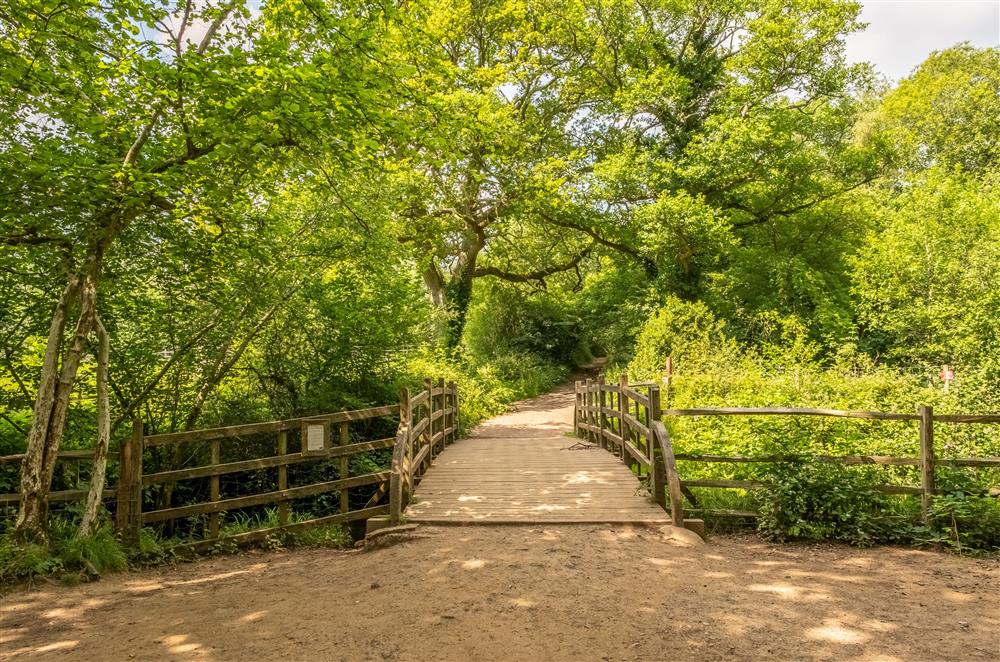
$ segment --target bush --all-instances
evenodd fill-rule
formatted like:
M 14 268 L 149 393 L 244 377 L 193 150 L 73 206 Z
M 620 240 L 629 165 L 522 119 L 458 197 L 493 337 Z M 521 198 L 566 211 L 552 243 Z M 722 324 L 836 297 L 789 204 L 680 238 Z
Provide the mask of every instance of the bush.
M 818 540 L 830 539 L 839 540 L 862 546 L 885 540 L 889 528 L 883 515 L 888 508 L 886 497 L 875 488 L 878 482 L 870 472 L 850 469 L 834 465 L 807 463 L 805 464 L 777 464 L 766 474 L 768 485 L 762 492 L 758 530 L 769 539 L 783 541 L 791 539 Z
M 52 518 L 49 531 L 50 543 L 48 547 L 32 544 L 22 546 L 16 543 L 9 532 L 0 538 L 0 584 L 5 585 L 31 580 L 40 576 L 58 576 L 67 581 L 78 581 L 81 576 L 89 577 L 93 572 L 101 573 L 119 571 L 128 567 L 128 557 L 112 528 L 107 526 L 98 529 L 88 538 L 78 538 L 76 524 L 68 519 Z

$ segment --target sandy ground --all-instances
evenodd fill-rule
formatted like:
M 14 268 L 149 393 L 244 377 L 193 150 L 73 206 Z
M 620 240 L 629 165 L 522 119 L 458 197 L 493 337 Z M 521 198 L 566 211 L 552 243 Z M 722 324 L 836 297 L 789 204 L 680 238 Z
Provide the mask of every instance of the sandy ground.
M 18 592 L 5 596 L 0 607 L 0 658 L 7 660 L 727 660 L 1000 660 L 1000 563 L 897 548 L 858 550 L 837 546 L 770 545 L 751 537 L 718 537 L 703 545 L 666 538 L 660 529 L 588 525 L 420 528 L 407 540 L 367 551 L 309 550 L 249 553 L 160 569 L 114 575 L 94 584 Z

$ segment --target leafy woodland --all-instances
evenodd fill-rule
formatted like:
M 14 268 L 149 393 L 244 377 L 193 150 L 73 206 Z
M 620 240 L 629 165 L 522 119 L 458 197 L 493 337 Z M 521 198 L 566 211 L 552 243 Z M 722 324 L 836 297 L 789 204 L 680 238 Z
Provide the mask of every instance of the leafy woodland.
M 673 402 L 689 405 L 811 405 L 910 411 L 921 402 L 949 412 L 1000 412 L 1000 50 L 959 45 L 934 54 L 898 86 L 844 59 L 844 36 L 861 28 L 858 3 L 838 0 L 595 0 L 357 1 L 1 0 L 0 28 L 0 455 L 27 452 L 23 465 L 0 467 L 0 491 L 24 490 L 22 508 L 5 525 L 23 541 L 45 541 L 49 518 L 43 496 L 55 484 L 91 484 L 99 475 L 68 477 L 56 470 L 56 450 L 118 445 L 137 415 L 152 433 L 289 417 L 395 402 L 399 389 L 431 374 L 460 382 L 464 424 L 501 412 L 508 402 L 544 391 L 595 356 L 608 356 L 610 371 L 657 379 L 669 355 L 675 367 Z M 915 454 L 916 434 L 896 425 L 698 422 L 674 431 L 677 445 L 693 452 L 792 450 Z M 982 489 L 999 483 L 995 469 L 956 472 L 954 496 L 941 499 L 945 535 L 983 548 L 1000 547 L 1000 508 Z M 1000 456 L 995 425 L 943 434 L 943 454 Z M 778 508 L 766 524 L 779 534 L 867 540 L 905 538 L 898 528 L 790 530 Z M 830 477 L 818 471 L 773 479 L 804 494 L 865 481 L 859 472 Z M 938 375 L 946 363 L 957 375 L 946 395 Z

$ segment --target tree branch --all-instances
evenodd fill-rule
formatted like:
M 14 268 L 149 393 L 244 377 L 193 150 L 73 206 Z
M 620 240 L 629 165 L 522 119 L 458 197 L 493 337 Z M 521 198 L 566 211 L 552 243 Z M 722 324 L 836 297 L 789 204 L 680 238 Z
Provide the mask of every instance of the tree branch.
M 527 283 L 532 282 L 538 282 L 544 285 L 544 279 L 557 273 L 573 270 L 578 266 L 580 262 L 592 252 L 593 245 L 587 247 L 566 263 L 554 265 L 534 271 L 525 273 L 515 273 L 490 266 L 478 267 L 473 271 L 473 277 L 492 276 L 511 282 Z

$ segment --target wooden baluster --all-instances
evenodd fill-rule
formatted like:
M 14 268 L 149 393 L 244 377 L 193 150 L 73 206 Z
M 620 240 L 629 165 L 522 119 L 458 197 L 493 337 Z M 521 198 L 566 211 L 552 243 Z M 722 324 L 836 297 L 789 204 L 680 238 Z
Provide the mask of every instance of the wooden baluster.
M 629 440 L 630 428 L 625 420 L 625 416 L 628 412 L 628 399 L 625 392 L 628 386 L 628 376 L 626 372 L 622 372 L 619 378 L 619 396 L 618 400 L 620 428 L 621 444 L 620 452 L 622 461 L 631 467 L 630 457 L 625 447 Z
M 447 428 L 448 420 L 448 400 L 443 377 L 438 379 L 437 386 L 441 392 L 439 396 L 439 406 L 442 413 L 438 427 L 438 431 L 441 435 L 441 439 L 438 446 L 438 453 L 444 450 L 446 440 L 446 436 L 445 432 Z
M 278 513 L 279 525 L 284 526 L 288 524 L 290 520 L 290 508 L 287 500 L 281 499 L 278 505 Z M 286 463 L 278 466 L 278 491 L 285 491 L 288 487 L 288 471 Z M 288 434 L 286 430 L 282 430 L 278 432 L 277 448 L 277 453 L 280 457 L 288 454 L 287 447 Z
M 453 444 L 458 437 L 458 385 L 454 382 L 448 382 L 448 398 L 451 404 L 451 411 L 448 415 L 448 427 L 451 428 L 451 434 L 448 435 L 448 443 Z
M 213 539 L 219 536 L 220 513 L 216 512 L 209 515 L 209 538 Z M 220 500 L 220 475 L 215 475 L 210 478 L 210 500 L 216 502 Z M 221 439 L 213 439 L 211 442 L 211 465 L 218 465 L 221 461 Z
M 657 449 L 656 434 L 654 430 L 654 422 L 659 422 L 661 417 L 660 408 L 660 389 L 656 386 L 650 386 L 648 394 L 650 405 L 647 411 L 648 417 L 647 426 L 650 432 L 647 442 L 649 450 L 651 484 L 651 489 L 654 501 L 666 509 L 666 493 L 665 489 L 666 473 L 665 460 L 662 453 Z
M 427 378 L 423 382 L 424 388 L 428 393 L 428 397 L 426 401 L 426 415 L 428 419 L 428 424 L 425 428 L 424 433 L 424 440 L 421 445 L 429 445 L 430 449 L 424 461 L 421 465 L 420 471 L 421 475 L 425 472 L 434 456 L 434 450 L 432 442 L 435 426 L 435 422 L 433 419 L 434 408 L 433 385 L 433 379 Z
M 606 400 L 604 387 L 605 381 L 604 375 L 600 374 L 597 379 L 596 388 L 598 389 L 597 396 L 597 411 L 598 427 L 599 431 L 598 436 L 598 442 L 602 448 L 607 448 L 607 440 L 605 436 L 605 430 L 607 427 L 607 420 L 604 413 L 604 409 L 606 405 Z

